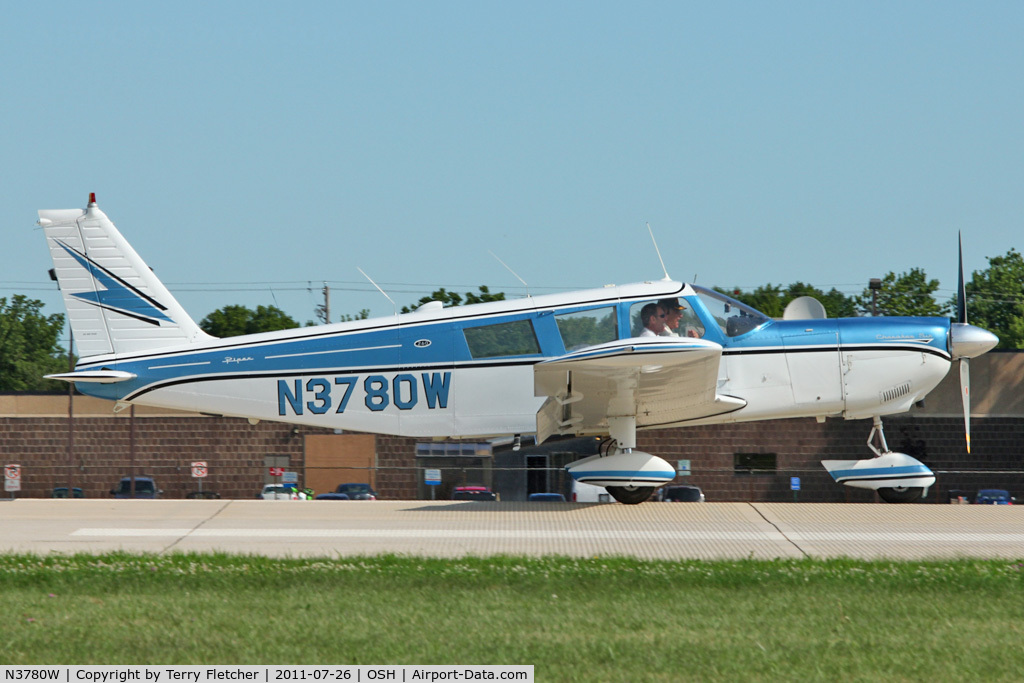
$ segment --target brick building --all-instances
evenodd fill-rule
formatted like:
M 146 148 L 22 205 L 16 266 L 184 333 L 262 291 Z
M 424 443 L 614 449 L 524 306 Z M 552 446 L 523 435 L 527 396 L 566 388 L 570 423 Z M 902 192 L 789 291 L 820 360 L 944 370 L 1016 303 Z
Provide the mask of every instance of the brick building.
M 48 497 L 56 486 L 80 487 L 88 498 L 106 498 L 118 479 L 131 473 L 153 476 L 166 497 L 183 498 L 200 485 L 192 475 L 191 462 L 206 461 L 209 471 L 201 486 L 226 498 L 254 498 L 263 484 L 272 481 L 270 466 L 297 472 L 302 482 L 321 492 L 343 482 L 371 482 L 384 499 L 445 498 L 455 484 L 491 485 L 507 500 L 521 500 L 535 490 L 568 491 L 564 464 L 594 451 L 594 439 L 575 439 L 512 451 L 507 441 L 439 443 L 400 437 L 352 434 L 280 423 L 191 414 L 141 407 L 114 414 L 113 403 L 76 395 L 73 404 L 73 420 L 69 420 L 67 395 L 0 395 L 0 460 L 22 465 L 22 490 L 10 496 Z M 872 502 L 876 494 L 833 484 L 819 460 L 866 458 L 870 421 L 792 419 L 638 432 L 638 447 L 671 461 L 690 460 L 692 475 L 677 480 L 703 487 L 709 501 L 785 501 Z M 927 500 L 946 503 L 951 491 L 998 487 L 1024 498 L 1024 353 L 991 353 L 972 361 L 972 454 L 966 454 L 956 369 L 924 402 L 909 413 L 884 419 L 889 447 L 917 456 L 937 473 L 938 479 Z M 432 489 L 422 481 L 425 468 L 442 469 L 442 486 Z M 800 477 L 800 492 L 791 490 L 791 477 Z

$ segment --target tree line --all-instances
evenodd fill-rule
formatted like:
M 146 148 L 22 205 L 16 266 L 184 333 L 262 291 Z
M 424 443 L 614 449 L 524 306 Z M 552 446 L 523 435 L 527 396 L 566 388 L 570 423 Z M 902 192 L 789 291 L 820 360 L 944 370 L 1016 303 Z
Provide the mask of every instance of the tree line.
M 923 269 L 914 268 L 899 274 L 891 271 L 877 283 L 877 288 L 866 287 L 861 294 L 849 296 L 833 288 L 827 292 L 800 281 L 787 286 L 768 284 L 749 291 L 715 288 L 771 317 L 780 318 L 789 302 L 801 296 L 811 296 L 821 301 L 829 318 L 877 315 L 884 316 L 939 316 L 956 315 L 956 295 L 946 300 L 936 299 L 939 281 L 928 278 Z M 17 294 L 9 298 L 0 297 L 0 392 L 38 392 L 67 390 L 63 382 L 43 379 L 43 375 L 66 371 L 69 364 L 67 350 L 60 345 L 65 321 L 64 313 L 45 315 L 41 301 Z M 969 322 L 993 332 L 1000 338 L 998 349 L 1024 349 L 1024 257 L 1013 248 L 1004 255 L 988 258 L 988 268 L 975 272 L 965 285 Z M 301 327 L 298 322 L 276 306 L 258 306 L 254 309 L 239 305 L 228 305 L 212 312 L 201 320 L 200 327 L 213 336 L 226 337 Z M 429 301 L 440 301 L 447 306 L 504 300 L 504 293 L 493 293 L 484 285 L 478 291 L 459 294 L 442 288 L 401 309 L 404 314 Z M 369 310 L 363 309 L 357 313 L 341 316 L 343 321 L 369 318 Z

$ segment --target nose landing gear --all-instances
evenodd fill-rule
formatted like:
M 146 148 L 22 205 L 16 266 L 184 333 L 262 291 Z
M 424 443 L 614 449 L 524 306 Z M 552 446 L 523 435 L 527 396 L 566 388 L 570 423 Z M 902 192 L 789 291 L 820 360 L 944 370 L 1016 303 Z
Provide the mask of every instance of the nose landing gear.
M 881 418 L 875 415 L 867 444 L 876 457 L 864 460 L 822 460 L 823 465 L 836 482 L 852 487 L 876 490 L 881 498 L 887 503 L 908 503 L 918 501 L 935 482 L 934 473 L 924 464 L 907 454 L 891 451 L 886 443 Z

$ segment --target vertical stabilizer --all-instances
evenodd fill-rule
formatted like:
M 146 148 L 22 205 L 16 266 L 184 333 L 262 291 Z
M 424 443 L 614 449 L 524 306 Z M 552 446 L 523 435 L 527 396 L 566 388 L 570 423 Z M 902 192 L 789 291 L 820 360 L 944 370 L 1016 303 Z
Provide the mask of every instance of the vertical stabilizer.
M 87 209 L 55 210 L 40 210 L 38 224 L 43 228 L 80 358 L 113 353 L 134 353 L 200 342 L 210 339 L 187 314 L 96 204 L 95 195 L 91 195 Z

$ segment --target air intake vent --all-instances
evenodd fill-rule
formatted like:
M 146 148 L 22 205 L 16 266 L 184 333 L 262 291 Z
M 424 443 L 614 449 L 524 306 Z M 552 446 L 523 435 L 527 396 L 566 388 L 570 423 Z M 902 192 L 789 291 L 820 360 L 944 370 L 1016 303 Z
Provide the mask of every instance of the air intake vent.
M 902 398 L 910 393 L 911 384 L 909 381 L 884 391 L 880 393 L 881 403 L 887 403 Z

